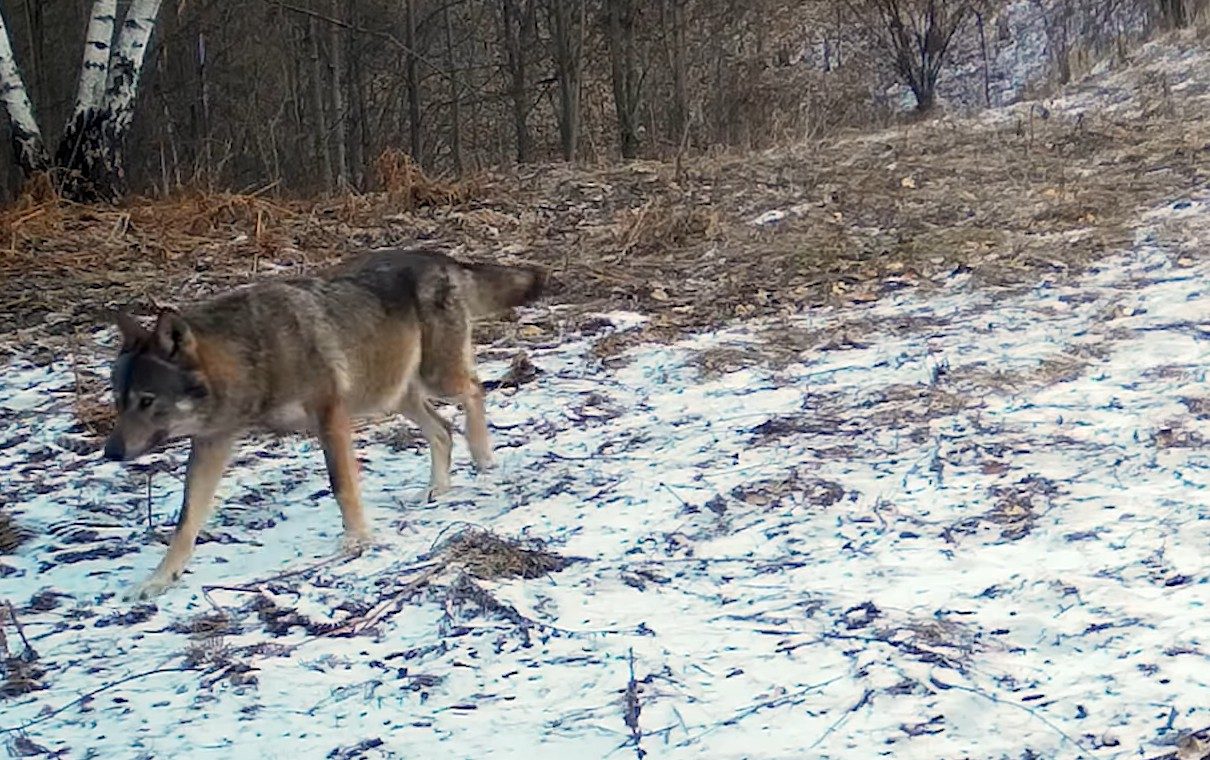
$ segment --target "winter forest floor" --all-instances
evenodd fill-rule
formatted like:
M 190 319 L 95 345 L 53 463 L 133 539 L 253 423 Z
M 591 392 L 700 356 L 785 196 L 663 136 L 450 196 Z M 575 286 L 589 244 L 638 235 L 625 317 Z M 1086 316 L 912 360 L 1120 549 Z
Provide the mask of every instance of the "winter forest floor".
M 178 756 L 479 757 L 1197 758 L 1210 751 L 1210 384 L 1210 255 L 1210 53 L 1192 36 L 1149 44 L 1123 69 L 1099 72 L 1053 100 L 762 153 L 594 170 L 549 167 L 449 186 L 419 178 L 405 165 L 384 166 L 392 193 L 309 203 L 274 200 L 269 192 L 195 195 L 105 209 L 32 201 L 0 212 L 0 363 L 0 596 L 12 609 L 0 612 L 0 730 L 12 755 Z M 553 271 L 552 293 L 514 319 L 482 326 L 480 355 L 500 469 L 476 478 L 456 448 L 455 490 L 432 505 L 421 502 L 429 454 L 402 422 L 369 423 L 358 430 L 366 498 L 383 545 L 355 558 L 338 555 L 339 522 L 315 443 L 302 437 L 246 441 L 220 493 L 224 503 L 181 582 L 153 605 L 122 604 L 119 593 L 156 564 L 180 499 L 183 447 L 126 467 L 98 461 L 113 329 L 97 321 L 108 307 L 149 311 L 257 277 L 324 266 L 352 247 L 420 239 L 439 240 L 461 256 L 539 262 Z

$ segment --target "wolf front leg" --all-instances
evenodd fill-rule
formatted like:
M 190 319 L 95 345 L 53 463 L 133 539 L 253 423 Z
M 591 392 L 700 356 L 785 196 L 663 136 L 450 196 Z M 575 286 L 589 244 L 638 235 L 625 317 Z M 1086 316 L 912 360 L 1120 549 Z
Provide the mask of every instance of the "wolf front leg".
M 345 534 L 345 549 L 356 549 L 370 541 L 370 531 L 365 518 L 359 487 L 358 466 L 353 447 L 351 422 L 347 408 L 342 400 L 336 399 L 324 405 L 319 411 L 319 432 L 332 491 L 340 507 Z
M 126 594 L 128 600 L 148 599 L 161 593 L 178 579 L 193 552 L 198 534 L 214 509 L 214 496 L 223 471 L 229 458 L 234 438 L 229 436 L 208 438 L 194 438 L 191 442 L 191 449 L 188 461 L 183 505 L 167 553 L 151 576 L 142 584 Z

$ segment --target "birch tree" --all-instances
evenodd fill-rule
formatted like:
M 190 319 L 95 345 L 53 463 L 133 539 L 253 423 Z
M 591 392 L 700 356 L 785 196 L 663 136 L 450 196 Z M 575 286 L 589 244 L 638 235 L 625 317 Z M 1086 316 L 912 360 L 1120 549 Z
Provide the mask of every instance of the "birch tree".
M 74 107 L 62 134 L 53 164 L 49 159 L 31 104 L 12 51 L 7 28 L 0 19 L 0 92 L 11 123 L 18 163 L 26 177 L 49 170 L 53 182 L 64 196 L 77 201 L 103 200 L 113 202 L 123 196 L 125 183 L 123 153 L 125 140 L 133 115 L 143 63 L 162 0 L 133 0 L 114 41 L 117 13 L 117 0 L 94 0 L 91 8 Z
M 34 114 L 32 105 L 12 49 L 7 26 L 0 11 L 0 97 L 9 116 L 14 150 L 19 167 L 27 177 L 46 170 L 50 164 L 43 138 Z

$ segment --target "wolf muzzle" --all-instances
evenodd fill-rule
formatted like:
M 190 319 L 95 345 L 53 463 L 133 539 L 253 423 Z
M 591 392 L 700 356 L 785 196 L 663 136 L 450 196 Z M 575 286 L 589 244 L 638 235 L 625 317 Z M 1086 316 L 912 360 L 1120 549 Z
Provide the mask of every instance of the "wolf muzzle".
M 162 431 L 156 431 L 142 447 L 128 445 L 124 436 L 116 432 L 109 436 L 103 449 L 103 458 L 112 461 L 128 461 L 139 457 L 163 444 L 167 438 L 167 434 Z
M 111 461 L 122 461 L 126 459 L 126 450 L 125 443 L 119 436 L 110 436 L 106 442 L 103 451 L 104 458 Z

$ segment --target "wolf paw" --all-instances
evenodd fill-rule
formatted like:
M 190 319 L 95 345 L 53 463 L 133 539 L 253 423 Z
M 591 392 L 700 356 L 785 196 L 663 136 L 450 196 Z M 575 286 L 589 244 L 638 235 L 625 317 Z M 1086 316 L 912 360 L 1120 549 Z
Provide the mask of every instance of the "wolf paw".
M 162 594 L 174 583 L 174 578 L 163 576 L 157 574 L 152 576 L 142 583 L 127 590 L 123 595 L 123 601 L 134 602 L 146 601 Z
M 374 540 L 372 534 L 367 530 L 348 533 L 342 538 L 342 551 L 349 554 L 359 554 L 374 545 Z
M 496 463 L 494 458 L 490 453 L 488 454 L 482 455 L 473 459 L 476 469 L 481 472 L 485 472 L 493 470 L 496 468 Z
M 436 501 L 439 497 L 448 492 L 452 487 L 448 484 L 440 484 L 438 485 L 432 485 L 426 490 L 425 497 L 425 502 L 430 503 Z

